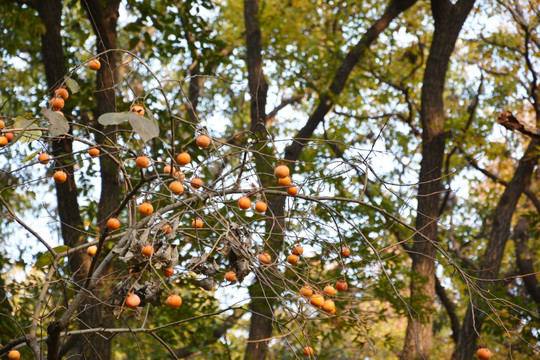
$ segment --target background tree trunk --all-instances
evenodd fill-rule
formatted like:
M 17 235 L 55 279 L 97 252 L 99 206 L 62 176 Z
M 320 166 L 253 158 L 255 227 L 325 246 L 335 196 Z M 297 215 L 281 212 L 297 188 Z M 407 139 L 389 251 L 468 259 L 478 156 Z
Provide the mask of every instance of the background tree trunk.
M 432 0 L 432 11 L 435 22 L 435 29 L 424 74 L 421 99 L 422 145 L 422 154 L 417 201 L 416 231 L 412 252 L 411 294 L 410 300 L 411 312 L 401 359 L 429 358 L 429 353 L 432 346 L 433 319 L 431 313 L 434 306 L 435 290 L 435 265 L 436 249 L 431 242 L 438 242 L 438 220 L 440 208 L 441 179 L 445 145 L 444 114 L 443 94 L 447 69 L 456 42 L 464 22 L 474 3 L 474 0 L 462 0 L 453 5 L 447 0 L 440 1 Z
M 478 290 L 485 290 L 492 282 L 488 279 L 497 279 L 505 247 L 510 234 L 511 221 L 519 199 L 529 185 L 535 167 L 538 161 L 538 145 L 532 140 L 520 161 L 512 179 L 505 189 L 495 210 L 488 244 L 484 254 L 480 271 L 478 277 L 486 280 L 477 282 Z M 452 360 L 470 360 L 477 348 L 476 343 L 488 310 L 483 299 L 479 297 L 474 297 L 468 307 L 461 329 L 458 343 L 452 356 Z

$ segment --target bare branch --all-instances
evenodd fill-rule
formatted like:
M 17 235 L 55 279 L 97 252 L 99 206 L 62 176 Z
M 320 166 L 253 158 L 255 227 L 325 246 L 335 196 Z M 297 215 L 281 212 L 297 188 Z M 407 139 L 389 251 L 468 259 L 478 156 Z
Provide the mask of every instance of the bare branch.
M 527 124 L 522 122 L 518 119 L 509 111 L 504 111 L 498 115 L 497 122 L 509 130 L 514 131 L 514 130 L 518 131 L 527 136 L 531 138 L 535 141 L 540 141 L 540 128 L 533 127 Z

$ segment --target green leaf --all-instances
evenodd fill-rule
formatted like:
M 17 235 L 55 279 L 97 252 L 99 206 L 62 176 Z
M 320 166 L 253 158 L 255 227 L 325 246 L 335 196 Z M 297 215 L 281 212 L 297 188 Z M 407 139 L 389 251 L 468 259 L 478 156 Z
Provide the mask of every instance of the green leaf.
M 102 115 L 98 118 L 98 123 L 105 126 L 108 125 L 117 125 L 122 123 L 129 119 L 129 114 L 131 113 L 125 112 L 120 112 L 118 113 L 106 113 Z
M 50 123 L 49 131 L 51 136 L 58 136 L 66 134 L 69 132 L 69 124 L 67 120 L 64 116 L 54 112 L 48 109 L 42 108 L 41 112 L 44 116 Z
M 155 137 L 159 136 L 159 129 L 158 122 L 150 111 L 147 108 L 146 111 L 150 118 L 145 117 L 134 113 L 129 113 L 129 121 L 134 130 L 141 138 L 145 142 Z
M 21 142 L 29 142 L 40 139 L 42 132 L 39 130 L 30 130 L 39 127 L 35 123 L 36 119 L 29 119 L 24 116 L 20 116 L 15 119 L 14 124 L 14 128 L 20 128 L 22 129 L 12 142 L 16 142 L 19 139 L 21 139 Z
M 54 259 L 51 253 L 47 252 L 45 253 L 39 257 L 35 265 L 38 268 L 42 268 L 51 264 L 53 264 L 52 263 Z M 64 252 L 70 249 L 70 247 L 65 245 L 61 245 L 56 247 L 53 249 L 56 253 L 58 253 Z
M 43 150 L 38 150 L 34 152 L 29 155 L 22 160 L 23 162 L 27 162 L 34 158 L 37 154 L 38 154 Z
M 74 80 L 70 78 L 69 77 L 66 81 L 66 84 L 70 91 L 74 94 L 78 92 L 79 92 L 80 88 L 77 82 Z

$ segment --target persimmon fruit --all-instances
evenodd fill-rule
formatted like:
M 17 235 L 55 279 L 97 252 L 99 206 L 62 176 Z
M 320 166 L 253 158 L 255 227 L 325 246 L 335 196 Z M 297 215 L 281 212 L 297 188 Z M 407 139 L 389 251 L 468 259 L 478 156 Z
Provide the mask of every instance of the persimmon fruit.
M 60 170 L 55 172 L 53 177 L 55 182 L 58 184 L 63 184 L 67 179 L 67 174 L 62 170 Z
M 168 224 L 167 224 L 163 226 L 161 230 L 165 235 L 169 234 L 173 231 L 172 227 Z
M 153 205 L 147 202 L 144 202 L 140 204 L 139 209 L 139 213 L 144 216 L 147 216 L 152 214 L 154 210 Z
M 184 166 L 190 163 L 191 162 L 191 158 L 189 154 L 186 152 L 181 152 L 181 153 L 177 155 L 177 162 L 182 166 Z
M 57 88 L 54 93 L 55 97 L 60 97 L 64 100 L 67 100 L 69 97 L 69 93 L 66 88 Z
M 477 351 L 477 357 L 482 360 L 486 360 L 491 358 L 492 356 L 492 354 L 490 350 L 486 348 L 479 348 Z
M 225 279 L 226 280 L 231 282 L 236 280 L 236 274 L 232 271 L 228 271 L 228 273 L 227 271 L 224 277 Z
M 295 255 L 302 255 L 304 251 L 302 246 L 301 245 L 297 245 L 293 247 L 292 252 Z
M 199 228 L 199 229 L 203 227 L 204 223 L 203 222 L 200 218 L 197 218 L 192 221 L 192 227 L 195 228 Z
M 203 180 L 200 178 L 196 177 L 191 180 L 191 186 L 196 189 L 198 189 L 202 187 L 203 185 Z
M 136 164 L 139 168 L 143 169 L 144 168 L 148 168 L 150 165 L 150 159 L 146 156 L 143 155 L 136 158 Z
M 8 137 L 2 136 L 0 136 L 0 147 L 5 147 L 9 142 L 7 138 Z
M 130 107 L 130 112 L 132 112 L 139 115 L 144 116 L 145 112 L 145 110 L 143 106 L 139 105 L 134 105 Z
M 169 184 L 169 189 L 173 194 L 177 195 L 181 195 L 184 191 L 184 186 L 178 181 L 174 181 Z
M 141 301 L 140 297 L 136 294 L 134 293 L 132 293 L 128 295 L 125 302 L 126 306 L 133 309 L 140 305 Z
M 321 294 L 313 294 L 310 298 L 310 303 L 313 305 L 317 307 L 321 307 L 324 303 L 324 296 Z
M 116 218 L 110 218 L 107 222 L 107 227 L 110 231 L 114 231 L 120 228 L 120 221 Z
M 100 152 L 100 150 L 96 148 L 92 148 L 88 150 L 89 155 L 93 157 L 95 157 L 99 156 Z
M 162 271 L 163 275 L 166 277 L 172 277 L 174 274 L 174 269 L 172 268 L 164 268 Z
M 251 206 L 251 201 L 248 196 L 243 196 L 238 200 L 238 204 L 241 209 L 246 210 L 250 208 Z
M 151 244 L 147 244 L 142 247 L 141 252 L 144 256 L 150 257 L 153 254 L 154 250 L 152 245 Z
M 97 247 L 96 245 L 92 245 L 87 248 L 87 254 L 90 256 L 94 256 L 97 252 Z
M 204 134 L 202 134 L 197 137 L 196 142 L 197 146 L 202 147 L 200 148 L 205 148 L 209 146 L 211 142 L 211 140 L 209 136 Z
M 325 300 L 322 306 L 322 309 L 327 312 L 333 312 L 331 311 L 335 310 L 335 305 L 334 301 L 333 301 L 329 299 Z
M 284 178 L 288 176 L 289 176 L 290 172 L 289 168 L 286 165 L 282 164 L 276 167 L 274 171 L 275 176 L 279 178 Z
M 287 262 L 291 264 L 292 265 L 294 265 L 298 263 L 299 258 L 298 256 L 294 254 L 289 254 L 287 258 Z
M 324 291 L 326 294 L 331 295 L 335 295 L 337 292 L 335 288 L 331 285 L 327 285 L 326 287 L 325 285 Z
M 11 350 L 8 354 L 8 359 L 11 360 L 19 360 L 20 358 L 20 352 L 17 350 Z
M 261 263 L 265 264 L 269 264 L 271 261 L 271 256 L 268 252 L 264 252 L 259 254 L 258 259 Z
M 287 191 L 288 195 L 293 196 L 297 195 L 298 193 L 298 188 L 295 186 L 289 186 L 287 189 Z
M 278 184 L 281 186 L 290 186 L 292 182 L 292 180 L 288 175 L 287 177 L 281 178 L 278 179 Z
M 302 351 L 303 355 L 309 357 L 314 355 L 314 351 L 312 347 L 308 346 L 305 346 Z
M 300 290 L 301 294 L 304 296 L 308 297 L 312 295 L 313 295 L 313 290 L 306 286 L 303 286 Z
M 38 161 L 42 164 L 48 164 L 50 160 L 50 158 L 49 154 L 45 153 L 41 153 L 38 157 Z
M 267 208 L 267 204 L 263 201 L 257 201 L 255 205 L 255 210 L 260 213 L 262 213 L 266 212 Z
M 169 295 L 166 301 L 167 305 L 172 308 L 176 308 L 180 307 L 182 303 L 182 299 L 179 295 L 175 294 L 170 294 L 172 295 Z
M 88 65 L 90 69 L 96 71 L 100 69 L 101 65 L 100 61 L 97 59 L 93 59 L 89 61 Z
M 336 289 L 339 291 L 346 291 L 348 287 L 348 283 L 347 282 L 343 280 L 339 280 L 336 284 Z
M 347 247 L 343 247 L 340 249 L 340 253 L 343 258 L 349 258 L 350 254 L 350 249 Z

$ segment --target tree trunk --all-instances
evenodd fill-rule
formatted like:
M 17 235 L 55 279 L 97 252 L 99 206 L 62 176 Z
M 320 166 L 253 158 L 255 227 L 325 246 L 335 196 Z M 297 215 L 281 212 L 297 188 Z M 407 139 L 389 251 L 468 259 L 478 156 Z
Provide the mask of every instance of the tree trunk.
M 538 145 L 532 141 L 520 161 L 512 179 L 505 189 L 495 210 L 493 222 L 487 247 L 483 257 L 479 278 L 488 280 L 497 279 L 506 244 L 510 234 L 511 221 L 519 199 L 529 185 L 534 169 L 538 161 Z M 484 320 L 489 310 L 483 299 L 477 297 L 471 299 L 462 326 L 458 343 L 452 356 L 452 360 L 470 360 L 476 350 L 476 343 Z M 477 288 L 484 290 L 492 283 L 492 281 L 477 281 Z M 471 301 L 474 306 L 474 311 L 471 305 Z
M 347 53 L 343 62 L 336 71 L 328 93 L 323 95 L 317 107 L 309 118 L 305 125 L 297 134 L 292 144 L 286 149 L 285 160 L 293 161 L 298 159 L 307 141 L 313 134 L 315 130 L 333 106 L 333 97 L 339 95 L 343 90 L 350 74 L 356 65 L 365 55 L 368 48 L 399 14 L 413 5 L 417 0 L 392 0 L 381 17 L 370 27 L 355 46 Z M 268 87 L 262 69 L 261 31 L 257 17 L 259 6 L 258 0 L 245 0 L 244 12 L 246 27 L 248 82 L 251 98 L 251 129 L 260 140 L 261 147 L 255 153 L 256 168 L 259 174 L 272 173 L 272 166 L 263 155 L 268 152 L 265 109 L 267 100 L 266 95 Z M 265 299 L 271 289 L 265 288 L 266 297 L 259 281 L 250 287 L 252 317 L 245 359 L 265 360 L 268 350 L 268 339 L 272 336 L 273 324 L 273 308 L 276 300 Z M 273 233 L 267 244 L 272 252 L 272 256 L 279 252 L 283 239 L 282 233 L 285 228 L 285 198 L 281 196 L 267 197 L 269 207 L 267 213 L 271 215 L 266 225 L 267 233 Z M 262 187 L 269 185 L 272 178 L 261 176 Z
M 521 217 L 514 228 L 514 234 L 513 238 L 515 245 L 516 263 L 526 289 L 531 298 L 538 304 L 540 304 L 540 285 L 536 275 L 535 268 L 534 270 L 535 258 L 534 254 L 529 250 L 528 243 L 530 236 L 529 230 L 530 224 L 530 219 Z
M 435 286 L 435 265 L 436 249 L 431 242 L 438 242 L 438 229 L 437 222 L 440 207 L 441 179 L 445 145 L 443 94 L 446 74 L 451 55 L 464 22 L 474 3 L 474 0 L 462 0 L 453 5 L 448 1 L 440 1 L 432 0 L 432 11 L 435 22 L 435 29 L 424 75 L 421 99 L 422 143 L 422 154 L 417 201 L 416 233 L 413 241 L 410 305 L 411 311 L 401 359 L 429 358 L 429 353 L 432 346 L 433 321 L 432 312 L 434 308 Z
M 115 149 L 117 142 L 117 126 L 103 126 L 96 123 L 97 130 L 95 134 L 96 142 L 100 145 L 102 153 L 100 157 L 101 191 L 97 214 L 98 230 L 103 231 L 109 218 L 118 214 L 113 214 L 120 201 L 120 194 L 119 167 L 106 153 Z M 116 48 L 118 9 L 119 1 L 107 1 L 105 5 L 95 0 L 86 0 L 81 2 L 85 8 L 97 38 L 97 52 L 102 53 L 107 50 Z M 115 71 L 117 67 L 117 54 L 109 52 L 100 56 L 101 68 L 97 71 L 96 107 L 94 114 L 95 120 L 104 113 L 116 111 L 116 98 L 114 89 L 115 81 Z M 111 342 L 96 333 L 85 337 L 81 335 L 70 342 L 74 347 L 70 349 L 64 346 L 63 353 L 70 352 L 73 359 L 81 358 L 107 360 L 111 355 Z M 87 298 L 80 306 L 88 309 L 80 313 L 80 328 L 112 327 L 113 319 L 105 314 L 103 306 L 99 305 L 99 299 L 107 296 L 98 294 L 102 288 L 98 285 L 94 290 L 96 294 L 96 298 Z

